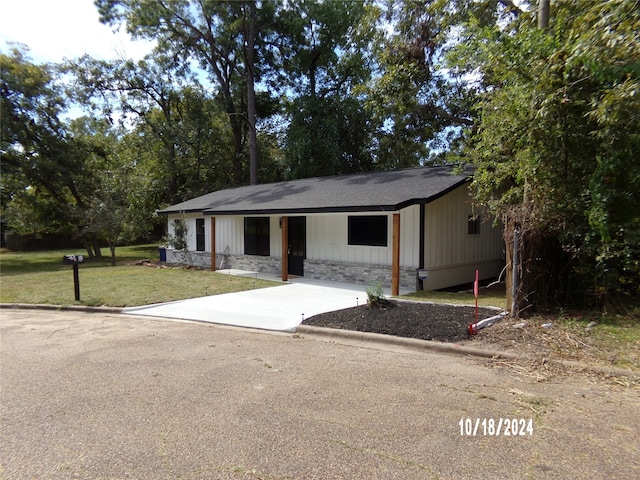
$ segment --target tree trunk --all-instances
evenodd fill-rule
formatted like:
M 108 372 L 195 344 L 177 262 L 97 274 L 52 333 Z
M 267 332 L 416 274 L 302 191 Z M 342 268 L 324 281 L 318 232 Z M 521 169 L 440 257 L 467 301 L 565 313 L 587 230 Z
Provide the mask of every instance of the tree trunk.
M 513 238 L 510 228 L 508 228 L 509 224 L 509 219 L 505 214 L 503 225 L 503 238 L 505 245 L 505 259 L 506 263 L 505 278 L 505 285 L 506 295 L 505 310 L 510 312 L 513 318 L 515 312 L 511 312 L 513 303 L 512 289 L 513 287 L 513 264 L 512 266 Z
M 238 117 L 239 113 L 229 112 L 229 114 L 234 141 L 233 173 L 233 185 L 238 186 L 242 184 L 243 146 L 242 123 Z
M 109 241 L 109 245 L 111 256 L 111 263 L 110 261 L 111 266 L 115 266 L 116 264 L 116 243 L 110 242 Z
M 250 184 L 255 185 L 258 183 L 257 178 L 257 143 L 256 120 L 254 65 L 255 32 L 256 14 L 256 6 L 255 1 L 249 1 L 249 21 L 247 26 L 245 16 L 245 66 L 247 78 L 247 101 L 250 153 L 249 174 L 250 172 Z
M 549 25 L 550 7 L 550 0 L 538 0 L 538 28 L 542 29 L 546 29 Z
M 82 237 L 82 242 L 87 253 L 88 258 L 90 259 L 94 258 L 94 254 L 91 243 L 89 241 L 86 237 Z
M 99 239 L 97 237 L 93 237 L 92 239 L 94 254 L 95 252 L 95 257 L 101 259 L 103 258 L 102 255 L 99 243 Z

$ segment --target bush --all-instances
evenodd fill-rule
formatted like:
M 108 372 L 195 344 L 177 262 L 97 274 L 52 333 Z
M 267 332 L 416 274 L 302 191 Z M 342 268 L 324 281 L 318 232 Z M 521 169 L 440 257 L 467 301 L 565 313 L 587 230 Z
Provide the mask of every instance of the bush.
M 368 300 L 368 306 L 380 306 L 384 305 L 388 302 L 385 296 L 383 291 L 381 282 L 377 282 L 376 284 L 371 286 L 366 289 L 366 292 Z

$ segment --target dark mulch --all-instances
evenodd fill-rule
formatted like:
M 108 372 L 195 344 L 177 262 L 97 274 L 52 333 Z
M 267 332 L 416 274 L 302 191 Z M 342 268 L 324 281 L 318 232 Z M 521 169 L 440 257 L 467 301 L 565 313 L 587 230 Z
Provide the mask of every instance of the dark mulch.
M 427 340 L 434 340 L 446 342 L 455 342 L 469 339 L 468 325 L 475 321 L 475 307 L 410 302 L 386 301 L 380 306 L 372 306 L 366 305 L 317 315 L 304 320 L 305 325 L 378 333 Z M 488 318 L 497 314 L 496 310 L 485 308 L 479 308 L 478 319 Z

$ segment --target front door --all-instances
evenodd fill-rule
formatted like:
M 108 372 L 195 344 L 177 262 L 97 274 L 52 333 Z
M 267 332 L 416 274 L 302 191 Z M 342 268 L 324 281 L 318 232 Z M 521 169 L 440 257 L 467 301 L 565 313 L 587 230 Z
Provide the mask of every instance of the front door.
M 306 257 L 306 217 L 288 217 L 288 274 L 299 276 L 304 276 L 304 260 Z

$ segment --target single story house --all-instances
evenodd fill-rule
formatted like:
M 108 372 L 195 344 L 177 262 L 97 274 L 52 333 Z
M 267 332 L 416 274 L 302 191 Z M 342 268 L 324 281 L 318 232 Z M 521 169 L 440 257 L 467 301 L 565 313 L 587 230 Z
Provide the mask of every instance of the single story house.
M 472 282 L 478 269 L 481 279 L 496 278 L 504 265 L 502 238 L 500 228 L 487 221 L 472 207 L 469 188 L 472 171 L 456 172 L 452 166 L 414 168 L 390 171 L 312 178 L 219 190 L 157 211 L 168 217 L 168 234 L 174 234 L 175 221 L 185 221 L 187 247 L 191 263 L 214 270 L 230 268 L 274 273 L 285 281 L 292 276 L 374 285 L 379 281 L 397 295 L 400 288 L 433 290 Z M 184 253 L 167 248 L 167 261 L 180 263 Z

